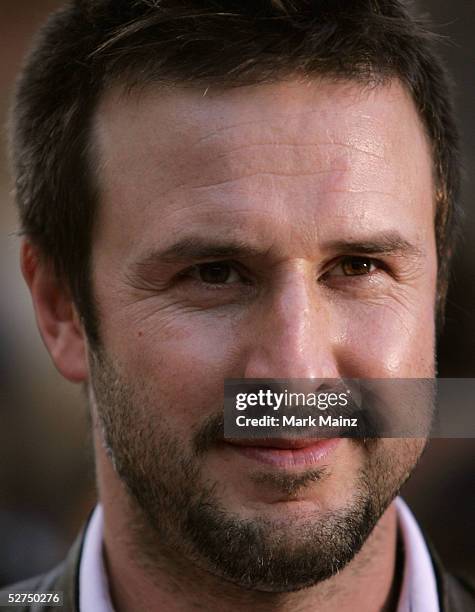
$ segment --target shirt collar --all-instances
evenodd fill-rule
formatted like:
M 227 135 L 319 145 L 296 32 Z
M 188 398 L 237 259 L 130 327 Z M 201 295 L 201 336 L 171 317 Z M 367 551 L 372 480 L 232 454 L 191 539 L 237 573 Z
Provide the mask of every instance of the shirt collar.
M 401 532 L 404 549 L 404 569 L 401 590 L 397 612 L 408 612 L 422 610 L 426 612 L 440 612 L 440 608 L 436 580 L 433 566 L 429 551 L 420 529 L 411 511 L 402 498 L 398 497 L 395 501 L 398 518 L 398 526 Z
M 87 526 L 85 535 L 80 563 L 79 574 L 79 612 L 88 612 L 92 610 L 96 612 L 114 612 L 110 596 L 108 582 L 102 552 L 103 530 L 103 512 L 102 507 L 99 503 L 95 509 Z

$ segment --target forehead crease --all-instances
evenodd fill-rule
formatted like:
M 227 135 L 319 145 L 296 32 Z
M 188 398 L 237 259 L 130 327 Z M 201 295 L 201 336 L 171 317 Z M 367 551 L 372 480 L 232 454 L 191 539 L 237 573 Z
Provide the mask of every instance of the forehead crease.
M 239 120 L 237 114 L 241 104 L 239 96 L 227 105 L 221 102 L 222 114 L 213 114 L 213 100 L 206 111 L 203 101 L 179 91 L 170 97 L 158 95 L 155 90 L 135 100 L 111 98 L 102 105 L 98 133 L 105 170 L 102 184 L 107 183 L 107 200 L 127 211 L 129 199 L 136 208 L 147 207 L 151 214 L 159 207 L 163 216 L 179 220 L 185 210 L 192 211 L 194 216 L 206 211 L 209 217 L 221 210 L 268 214 L 285 212 L 295 217 L 309 215 L 309 206 L 320 208 L 321 201 L 326 200 L 334 212 L 348 208 L 361 209 L 367 196 L 369 208 L 375 211 L 377 194 L 393 200 L 413 199 L 428 186 L 420 172 L 423 162 L 419 158 L 412 164 L 408 143 L 404 144 L 406 157 L 397 154 L 398 147 L 418 125 L 414 108 L 408 116 L 408 101 L 399 94 L 387 93 L 381 88 L 367 96 L 342 101 L 343 93 L 331 88 L 333 97 L 316 98 L 315 108 L 308 108 L 309 100 L 282 112 L 275 97 L 271 108 L 259 106 L 259 93 L 241 102 L 249 109 L 253 99 L 262 116 Z M 417 149 L 424 138 L 420 134 L 411 140 L 413 149 Z M 323 201 L 321 214 L 328 209 Z
M 228 143 L 239 137 L 247 139 L 278 138 L 284 141 L 297 135 L 301 144 L 311 144 L 315 137 L 315 133 L 329 133 L 330 120 L 338 111 L 338 97 L 329 108 L 317 97 L 295 101 L 291 108 L 283 111 L 279 99 L 274 97 L 270 106 L 265 108 L 265 114 L 259 103 L 259 89 L 247 99 L 234 95 L 230 100 L 226 98 L 218 103 L 214 100 L 204 102 L 194 97 L 190 91 L 176 91 L 173 96 L 152 90 L 139 96 L 126 98 L 110 93 L 101 103 L 97 113 L 102 116 L 101 121 L 106 127 L 113 128 L 115 138 L 122 132 L 124 137 L 129 138 L 131 130 L 141 132 L 141 136 L 160 143 L 160 136 L 174 136 L 177 143 L 181 140 L 175 136 L 189 135 L 187 146 L 195 146 L 223 139 Z M 363 137 L 367 118 L 363 115 L 353 115 L 350 126 L 355 132 L 362 123 L 359 136 Z M 243 113 L 256 115 L 251 119 L 238 120 Z M 148 107 L 145 117 L 141 107 L 143 102 Z M 370 146 L 374 146 L 374 140 L 368 140 L 366 144 Z M 315 107 L 309 110 L 305 108 L 311 103 Z M 369 152 L 368 146 L 364 149 Z
M 386 94 L 382 87 L 366 95 L 353 94 L 349 102 L 335 84 L 323 84 L 314 90 L 303 87 L 302 92 L 289 102 L 286 98 L 286 84 L 278 84 L 274 87 L 280 95 L 283 91 L 283 102 L 277 95 L 268 97 L 268 90 L 263 94 L 264 88 L 248 91 L 247 97 L 240 97 L 239 92 L 227 93 L 217 99 L 205 100 L 189 91 L 178 91 L 162 94 L 154 90 L 135 98 L 110 95 L 100 107 L 102 128 L 98 135 L 102 143 L 101 149 L 108 155 L 115 152 L 115 157 L 136 157 L 137 148 L 153 152 L 160 157 L 159 163 L 167 166 L 173 152 L 180 158 L 184 153 L 201 158 L 213 157 L 217 160 L 240 150 L 242 146 L 286 146 L 288 154 L 292 147 L 303 156 L 304 147 L 309 155 L 314 147 L 322 147 L 322 158 L 331 154 L 330 148 L 348 149 L 352 154 L 360 152 L 381 159 L 386 155 L 388 146 L 392 148 L 407 130 L 415 127 L 394 120 L 400 109 L 410 103 L 398 88 L 382 97 L 391 104 L 379 104 L 378 93 Z M 263 108 L 259 102 L 262 97 L 270 104 Z M 158 162 L 152 154 L 149 158 L 150 163 Z M 381 134 L 380 126 L 384 126 L 384 139 Z M 241 112 L 246 116 L 239 120 Z
M 212 129 L 212 132 L 201 136 L 202 131 L 206 131 L 205 126 L 196 126 L 197 136 L 191 146 L 199 153 L 212 154 L 214 159 L 220 159 L 225 156 L 245 149 L 274 147 L 289 153 L 296 153 L 306 155 L 318 155 L 323 158 L 333 153 L 342 153 L 345 149 L 348 155 L 362 154 L 384 160 L 386 146 L 375 132 L 368 138 L 368 125 L 355 121 L 344 128 L 324 119 L 320 111 L 312 111 L 316 116 L 314 122 L 310 121 L 305 122 L 295 121 L 293 116 L 283 116 L 281 124 L 268 119 L 252 123 L 252 129 L 249 129 L 248 124 L 228 126 L 217 128 L 207 126 L 207 130 Z

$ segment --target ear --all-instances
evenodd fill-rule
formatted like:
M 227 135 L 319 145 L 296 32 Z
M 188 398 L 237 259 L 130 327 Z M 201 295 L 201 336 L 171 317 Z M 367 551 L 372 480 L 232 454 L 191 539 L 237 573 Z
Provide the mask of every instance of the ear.
M 25 238 L 21 247 L 21 267 L 24 278 L 30 290 L 35 311 L 37 324 L 44 343 L 50 354 L 57 369 L 66 379 L 77 383 L 86 381 L 88 377 L 86 342 L 86 337 L 81 323 L 69 291 L 63 282 L 57 276 L 51 263 L 46 261 L 40 255 L 37 248 Z

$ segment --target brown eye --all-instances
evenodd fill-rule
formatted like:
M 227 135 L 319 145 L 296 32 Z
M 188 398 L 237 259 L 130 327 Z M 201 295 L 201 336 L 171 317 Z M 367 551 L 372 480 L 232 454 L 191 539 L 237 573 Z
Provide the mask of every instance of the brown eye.
M 369 274 L 374 271 L 377 267 L 372 259 L 365 257 L 359 257 L 356 256 L 352 257 L 347 257 L 340 261 L 340 262 L 331 272 L 330 274 L 348 276 L 356 276 Z
M 239 280 L 239 275 L 229 263 L 223 262 L 211 262 L 209 263 L 199 264 L 195 266 L 190 275 L 197 280 L 207 284 L 228 284 Z

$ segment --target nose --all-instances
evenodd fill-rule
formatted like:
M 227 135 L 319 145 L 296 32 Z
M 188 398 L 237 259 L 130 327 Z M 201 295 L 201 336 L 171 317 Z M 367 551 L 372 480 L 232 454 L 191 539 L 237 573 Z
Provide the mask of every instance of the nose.
M 302 275 L 294 274 L 268 292 L 267 296 L 256 307 L 247 325 L 244 378 L 338 378 L 339 374 L 336 359 L 332 349 L 332 338 L 329 305 L 318 298 L 318 291 L 315 280 L 306 278 Z

